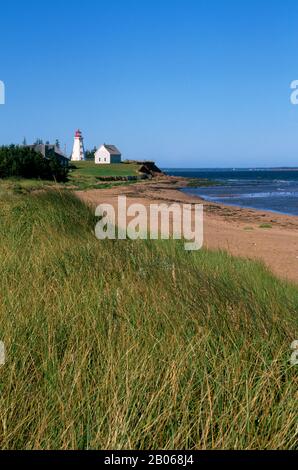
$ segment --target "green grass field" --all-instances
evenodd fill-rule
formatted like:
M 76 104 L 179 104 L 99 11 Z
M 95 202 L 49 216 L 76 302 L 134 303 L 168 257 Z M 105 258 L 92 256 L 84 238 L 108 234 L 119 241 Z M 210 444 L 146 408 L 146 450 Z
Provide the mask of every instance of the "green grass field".
M 138 170 L 140 165 L 132 164 L 127 164 L 97 165 L 93 162 L 75 162 L 75 168 L 71 168 L 67 182 L 63 183 L 56 183 L 53 181 L 40 180 L 36 179 L 12 178 L 0 179 L 0 196 L 10 193 L 19 194 L 27 194 L 38 190 L 51 188 L 55 187 L 64 190 L 78 191 L 82 190 L 107 188 L 125 184 L 132 184 L 136 181 L 112 181 L 104 182 L 101 178 L 108 177 L 134 177 L 139 176 Z
M 180 241 L 97 241 L 94 236 L 95 221 L 92 213 L 70 193 L 57 191 L 30 195 L 7 195 L 0 197 L 0 260 L 1 264 L 0 339 L 6 343 L 7 363 L 0 368 L 0 449 L 296 449 L 298 440 L 297 417 L 297 367 L 290 366 L 290 344 L 297 336 L 298 288 L 276 279 L 260 264 L 233 258 L 222 252 L 185 252 Z
M 84 162 L 75 162 L 74 165 L 77 169 L 73 171 L 73 176 L 79 175 L 82 176 L 93 176 L 97 177 L 112 176 L 136 176 L 138 173 L 139 165 L 135 164 L 124 164 L 126 163 L 116 164 L 98 165 L 93 162 L 86 161 Z
M 105 177 L 121 177 L 138 176 L 139 165 L 122 163 L 122 164 L 101 165 L 97 165 L 93 162 L 86 161 L 84 162 L 75 162 L 73 166 L 76 168 L 70 171 L 68 181 L 65 186 L 72 189 L 81 190 L 91 189 L 105 187 L 107 183 L 103 183 L 101 179 Z M 108 182 L 110 187 L 124 183 L 115 181 Z

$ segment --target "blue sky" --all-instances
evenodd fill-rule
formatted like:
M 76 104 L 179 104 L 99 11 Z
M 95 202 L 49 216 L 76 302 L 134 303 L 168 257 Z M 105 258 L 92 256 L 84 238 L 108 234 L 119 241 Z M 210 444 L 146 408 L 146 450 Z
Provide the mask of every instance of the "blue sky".
M 90 148 L 103 142 L 116 144 L 127 158 L 154 158 L 162 167 L 236 167 L 298 165 L 298 107 L 290 103 L 290 82 L 298 78 L 298 2 L 293 0 L 105 0 L 22 2 L 11 0 L 0 5 L 0 79 L 6 84 L 6 104 L 0 107 L 0 144 L 19 143 L 26 137 L 28 143 L 39 137 L 51 141 L 58 138 L 70 153 L 75 129 L 79 127 L 84 132 L 86 146 Z

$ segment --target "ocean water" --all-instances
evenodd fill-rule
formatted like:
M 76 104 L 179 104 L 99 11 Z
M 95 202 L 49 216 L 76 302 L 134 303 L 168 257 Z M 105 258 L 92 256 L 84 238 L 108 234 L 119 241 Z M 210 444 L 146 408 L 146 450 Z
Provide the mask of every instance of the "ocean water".
M 222 203 L 229 205 L 272 211 L 292 215 L 298 215 L 298 170 L 284 169 L 194 169 L 165 169 L 164 171 L 170 175 L 187 177 L 192 178 L 206 178 L 221 183 L 217 186 L 190 188 L 183 189 L 183 191 L 190 194 L 199 196 L 206 200 Z

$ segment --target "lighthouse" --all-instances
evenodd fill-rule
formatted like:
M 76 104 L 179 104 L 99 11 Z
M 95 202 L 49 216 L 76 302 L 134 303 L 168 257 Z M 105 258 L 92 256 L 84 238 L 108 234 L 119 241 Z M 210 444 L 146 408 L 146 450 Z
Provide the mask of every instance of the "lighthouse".
M 79 130 L 78 129 L 75 133 L 73 149 L 71 160 L 72 161 L 84 161 L 85 159 L 85 153 L 83 139 L 82 132 Z

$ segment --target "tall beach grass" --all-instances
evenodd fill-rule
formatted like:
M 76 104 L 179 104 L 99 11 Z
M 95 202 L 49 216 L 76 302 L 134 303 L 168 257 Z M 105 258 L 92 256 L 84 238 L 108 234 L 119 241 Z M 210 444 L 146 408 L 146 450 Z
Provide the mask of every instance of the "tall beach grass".
M 289 364 L 291 342 L 298 337 L 298 288 L 277 279 L 260 264 L 231 257 L 224 252 L 185 252 L 180 241 L 96 241 L 94 234 L 95 221 L 91 211 L 70 193 L 53 191 L 28 196 L 20 195 L 2 196 L 0 202 L 0 252 L 1 274 L 0 299 L 0 338 L 6 345 L 6 364 L 0 368 L 0 449 L 295 449 L 298 441 L 297 399 L 298 369 Z

